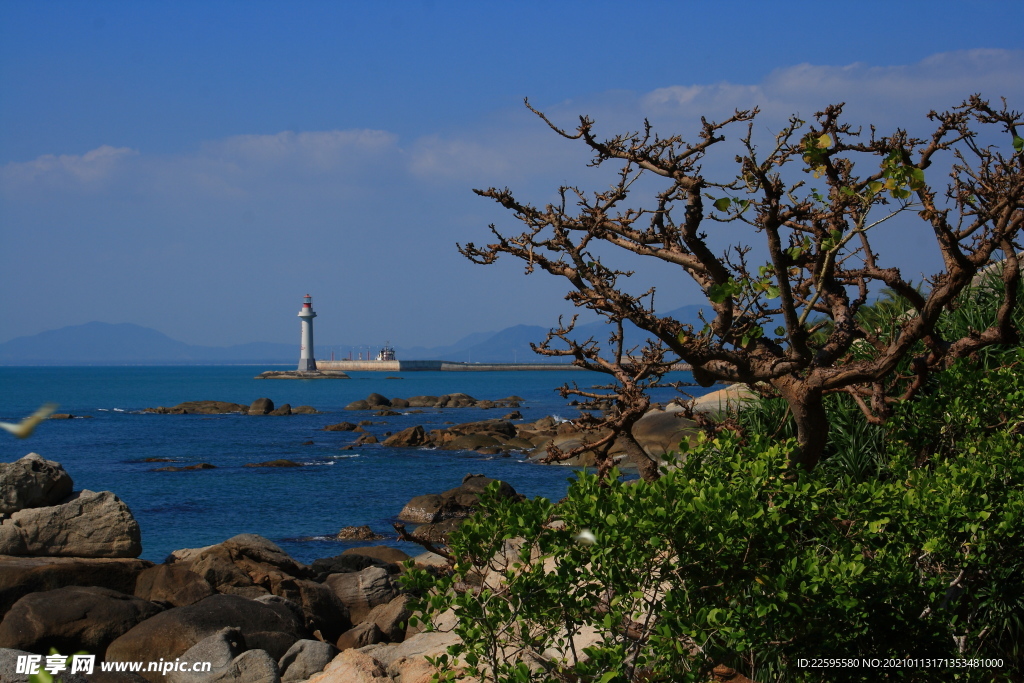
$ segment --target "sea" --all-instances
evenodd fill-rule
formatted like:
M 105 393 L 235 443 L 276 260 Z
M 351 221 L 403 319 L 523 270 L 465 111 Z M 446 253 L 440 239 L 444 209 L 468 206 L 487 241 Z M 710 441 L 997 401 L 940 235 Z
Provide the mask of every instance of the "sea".
M 603 374 L 576 371 L 435 372 L 353 372 L 348 380 L 256 380 L 257 373 L 274 368 L 249 366 L 0 367 L 0 421 L 17 422 L 47 402 L 59 403 L 58 412 L 75 414 L 76 419 L 45 421 L 24 441 L 0 430 L 0 462 L 12 462 L 32 451 L 62 464 L 74 481 L 75 490 L 112 491 L 127 504 L 141 527 L 144 559 L 160 563 L 175 549 L 203 547 L 242 533 L 256 533 L 275 542 L 297 560 L 307 563 L 367 542 L 334 540 L 341 527 L 366 525 L 386 538 L 380 542 L 418 555 L 420 547 L 397 541 L 392 524 L 406 502 L 417 495 L 442 492 L 459 485 L 466 474 L 481 474 L 506 481 L 527 497 L 563 498 L 576 472 L 573 468 L 529 463 L 523 455 L 487 456 L 475 452 L 387 448 L 379 444 L 339 450 L 357 439 L 358 433 L 322 431 L 325 426 L 343 421 L 372 420 L 366 429 L 383 441 L 385 432 L 395 433 L 418 424 L 428 430 L 446 425 L 501 417 L 511 410 L 481 408 L 401 410 L 397 416 L 380 417 L 369 411 L 345 411 L 345 405 L 376 392 L 390 398 L 463 392 L 481 400 L 520 396 L 523 421 L 533 421 L 548 415 L 570 420 L 580 413 L 555 391 L 566 383 L 588 388 L 603 382 Z M 144 414 L 146 407 L 171 406 L 189 400 L 217 400 L 248 404 L 261 396 L 281 404 L 314 406 L 319 414 L 282 416 Z M 290 459 L 303 465 L 296 468 L 252 468 L 245 464 Z M 200 464 L 211 463 L 216 469 L 174 472 L 155 472 L 158 467 Z M 673 389 L 656 389 L 652 400 L 667 401 L 677 395 Z M 671 381 L 692 381 L 688 373 L 678 372 L 666 378 Z M 709 391 L 689 386 L 694 396 Z M 146 462 L 157 457 L 169 462 Z

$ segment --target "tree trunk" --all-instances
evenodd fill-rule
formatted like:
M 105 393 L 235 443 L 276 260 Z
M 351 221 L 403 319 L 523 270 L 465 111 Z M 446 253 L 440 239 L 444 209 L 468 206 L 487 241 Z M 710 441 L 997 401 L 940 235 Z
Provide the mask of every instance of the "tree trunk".
M 798 450 L 791 456 L 790 467 L 800 467 L 810 471 L 823 456 L 829 430 L 829 424 L 821 392 L 804 386 L 804 382 L 797 380 L 777 386 L 787 402 L 794 418 L 797 434 Z
M 652 482 L 657 480 L 661 475 L 659 468 L 658 462 L 648 455 L 634 438 L 630 431 L 626 430 L 620 436 L 626 453 L 629 460 L 635 464 L 642 479 L 647 482 Z

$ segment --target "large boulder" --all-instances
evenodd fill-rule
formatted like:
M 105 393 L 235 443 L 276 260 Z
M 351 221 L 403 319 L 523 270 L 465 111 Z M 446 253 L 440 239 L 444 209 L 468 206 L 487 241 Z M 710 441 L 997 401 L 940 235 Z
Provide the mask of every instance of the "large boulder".
M 272 400 L 264 397 L 256 399 L 247 409 L 248 414 L 253 415 L 265 415 L 271 413 L 275 408 L 274 404 Z
M 129 594 L 134 592 L 137 579 L 141 572 L 153 566 L 151 562 L 135 559 L 19 557 L 0 556 L 0 619 L 21 597 L 35 592 L 48 591 L 66 586 L 98 586 Z
M 85 557 L 138 557 L 142 550 L 139 526 L 127 506 L 112 492 L 94 492 L 86 490 L 74 494 L 60 505 L 25 509 L 15 513 L 0 525 L 0 554 L 18 555 Z
M 73 489 L 73 483 L 71 478 L 59 463 L 46 460 L 36 453 L 31 453 L 12 463 L 0 463 L 0 516 L 9 515 L 25 508 L 40 507 L 55 505 L 70 495 Z
M 165 675 L 166 683 L 197 683 L 218 675 L 224 672 L 235 658 L 247 650 L 247 646 L 242 633 L 238 628 L 226 627 L 198 642 L 181 655 L 180 661 L 187 664 L 209 663 L 211 672 L 172 671 Z
M 315 571 L 291 558 L 275 544 L 258 535 L 242 534 L 194 554 L 185 566 L 201 577 L 219 592 L 254 598 L 264 595 L 272 595 L 287 599 L 301 607 L 305 625 L 310 631 L 319 630 L 334 637 L 350 627 L 348 610 L 330 589 L 310 579 L 318 578 Z
M 361 571 L 353 573 L 333 574 L 328 577 L 325 583 L 347 607 L 353 624 L 362 621 L 370 610 L 378 605 L 386 604 L 399 595 L 399 589 L 389 573 L 381 567 L 369 567 Z
M 148 601 L 109 589 L 97 587 L 70 586 L 26 595 L 16 602 L 0 623 L 0 647 L 22 649 L 47 655 L 50 648 L 56 648 L 59 652 L 68 653 L 84 650 L 102 655 L 110 643 L 140 622 L 161 612 L 161 608 Z
M 261 594 L 280 594 L 279 587 L 282 582 L 295 579 L 311 579 L 315 577 L 315 573 L 289 556 L 277 545 L 262 537 L 254 534 L 240 534 L 216 545 L 207 547 L 192 555 L 187 564 L 188 568 L 202 577 L 217 591 L 245 594 L 249 597 L 256 597 Z M 256 589 L 247 591 L 237 591 L 232 588 Z
M 139 574 L 135 584 L 135 596 L 145 600 L 163 602 L 175 607 L 179 607 L 193 604 L 214 594 L 213 589 L 207 581 L 183 565 L 163 564 L 146 569 Z
M 377 393 L 371 393 L 365 400 L 368 405 L 372 408 L 387 407 L 392 406 L 391 401 L 382 395 Z
M 275 661 L 281 658 L 294 642 L 308 636 L 300 618 L 290 609 L 283 605 L 252 600 L 233 595 L 214 595 L 192 605 L 170 609 L 145 620 L 112 642 L 107 649 L 106 657 L 108 661 L 139 661 L 174 660 L 199 642 L 225 628 L 233 627 L 239 630 L 250 648 L 265 649 Z M 148 680 L 157 682 L 160 678 L 151 673 L 143 673 Z
M 696 434 L 695 422 L 684 418 L 679 413 L 657 411 L 653 411 L 648 413 L 634 424 L 632 428 L 632 434 L 634 438 L 644 449 L 649 455 L 657 457 L 672 451 L 677 451 L 680 442 L 691 438 Z
M 418 408 L 427 407 L 432 407 L 437 404 L 439 398 L 435 396 L 422 395 L 424 396 L 414 396 L 407 399 L 408 407 Z

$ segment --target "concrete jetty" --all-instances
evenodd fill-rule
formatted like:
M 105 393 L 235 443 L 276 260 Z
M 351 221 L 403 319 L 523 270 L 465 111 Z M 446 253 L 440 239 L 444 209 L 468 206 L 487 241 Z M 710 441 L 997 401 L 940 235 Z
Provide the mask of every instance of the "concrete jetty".
M 430 360 L 316 360 L 318 369 L 323 370 L 348 372 L 355 371 L 375 371 L 398 372 L 423 371 L 518 371 L 557 370 L 581 370 L 578 367 L 564 363 L 470 363 L 450 361 Z
M 567 363 L 475 363 L 435 360 L 391 360 L 387 361 L 367 360 L 316 360 L 318 369 L 325 371 L 340 371 L 344 372 L 361 371 L 407 372 L 414 371 L 577 371 L 584 369 Z M 685 364 L 674 364 L 672 370 L 690 371 L 690 366 Z

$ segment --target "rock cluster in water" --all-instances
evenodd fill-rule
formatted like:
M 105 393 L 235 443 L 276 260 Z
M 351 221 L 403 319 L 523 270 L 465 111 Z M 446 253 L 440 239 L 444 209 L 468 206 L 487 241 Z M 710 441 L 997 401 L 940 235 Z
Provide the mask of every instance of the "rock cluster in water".
M 0 465 L 0 538 L 4 544 L 0 556 L 0 681 L 24 683 L 27 677 L 14 671 L 17 656 L 31 653 L 47 655 L 51 646 L 66 654 L 85 650 L 101 661 L 212 661 L 213 672 L 199 676 L 179 672 L 126 674 L 123 680 L 180 683 L 243 681 L 344 683 L 357 680 L 361 671 L 372 669 L 380 683 L 428 681 L 433 670 L 423 655 L 438 655 L 456 640 L 451 634 L 421 633 L 408 626 L 408 599 L 396 579 L 409 555 L 390 547 L 351 548 L 340 555 L 303 565 L 261 536 L 246 533 L 212 546 L 174 551 L 161 565 L 137 559 L 141 551 L 138 526 L 127 507 L 112 493 L 73 492 L 73 480 L 59 464 L 31 454 L 14 463 Z M 445 510 L 461 515 L 475 503 L 470 498 L 487 483 L 470 476 L 459 488 L 441 495 L 453 501 Z M 435 566 L 440 558 L 428 553 L 413 560 L 421 566 Z M 365 528 L 350 528 L 344 535 L 359 538 L 375 536 Z M 85 683 L 86 678 L 64 674 L 65 683 Z
M 276 408 L 272 400 L 268 398 L 258 398 L 249 406 L 230 402 L 206 400 L 184 402 L 172 407 L 144 408 L 143 413 L 170 414 L 221 414 L 238 413 L 248 415 L 273 415 L 318 414 L 315 408 L 305 405 L 292 408 L 288 403 Z
M 501 408 L 518 408 L 523 401 L 522 397 L 514 396 L 496 400 L 480 400 L 463 393 L 446 394 L 441 396 L 414 396 L 407 399 L 399 398 L 390 399 L 378 393 L 372 393 L 367 398 L 350 403 L 346 406 L 344 410 L 377 410 L 393 408 L 452 408 L 477 407 L 482 409 Z

